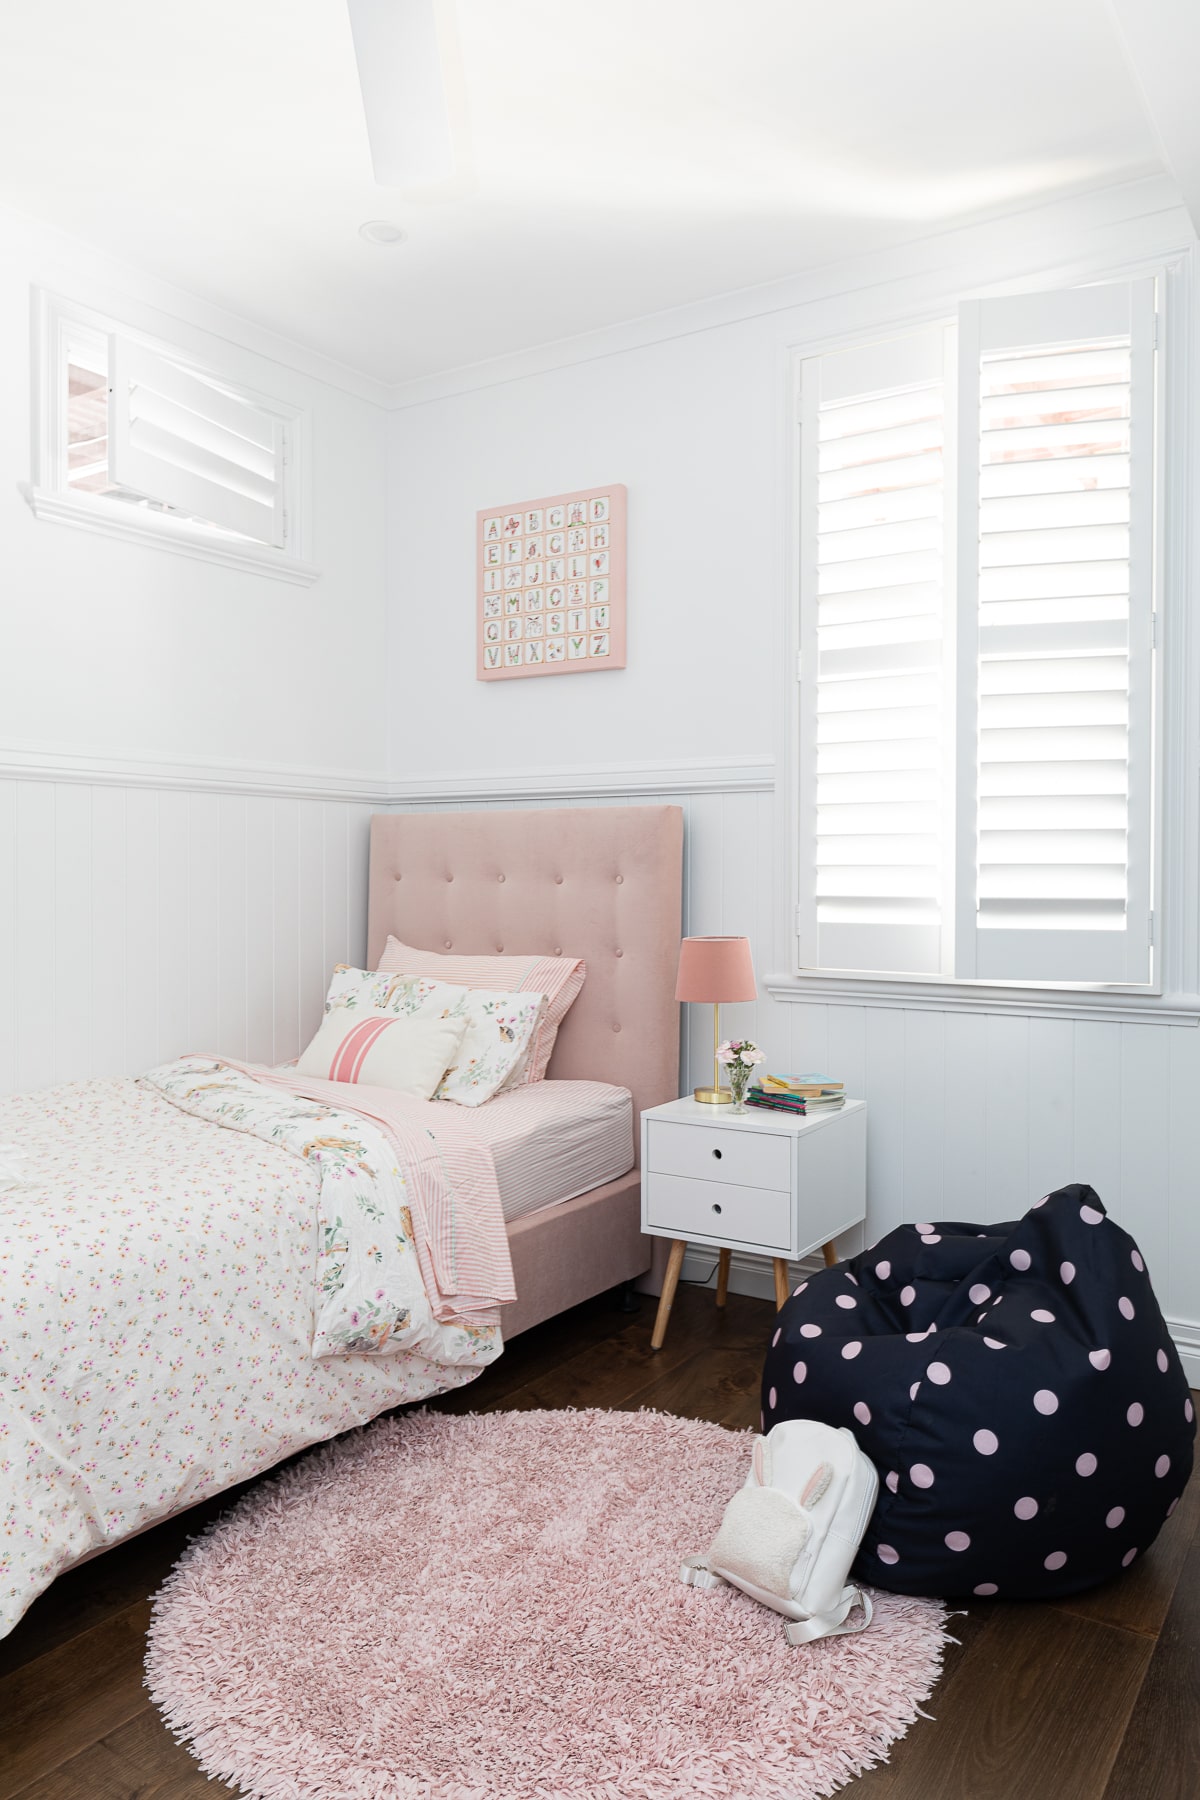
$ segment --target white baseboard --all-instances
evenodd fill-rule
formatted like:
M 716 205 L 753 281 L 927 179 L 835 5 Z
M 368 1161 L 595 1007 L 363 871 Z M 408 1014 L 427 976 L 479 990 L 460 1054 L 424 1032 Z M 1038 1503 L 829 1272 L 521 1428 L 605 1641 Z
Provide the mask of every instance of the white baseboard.
M 731 1292 L 774 1301 L 774 1279 L 771 1259 L 734 1251 L 731 1260 L 729 1287 Z M 1165 1323 L 1182 1361 L 1189 1386 L 1200 1391 L 1200 1322 L 1168 1318 Z M 682 1281 L 715 1285 L 717 1253 L 708 1247 L 689 1244 L 681 1274 Z M 809 1257 L 789 1265 L 792 1287 L 823 1266 L 819 1258 Z

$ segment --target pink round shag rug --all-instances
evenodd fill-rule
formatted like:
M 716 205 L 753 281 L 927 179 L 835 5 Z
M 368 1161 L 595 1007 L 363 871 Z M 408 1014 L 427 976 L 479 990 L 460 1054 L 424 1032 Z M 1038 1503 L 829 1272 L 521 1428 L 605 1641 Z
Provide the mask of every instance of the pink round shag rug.
M 940 1672 L 944 1611 L 937 1602 L 877 1594 L 874 1624 L 864 1633 L 790 1648 L 780 1618 L 734 1590 L 700 1591 L 679 1582 L 680 1559 L 706 1549 L 748 1465 L 751 1435 L 655 1412 L 515 1411 L 457 1417 L 426 1412 L 388 1419 L 316 1453 L 249 1495 L 188 1549 L 156 1600 L 147 1659 L 147 1685 L 172 1729 L 190 1744 L 203 1767 L 260 1800 L 786 1800 L 816 1800 L 875 1764 L 913 1720 Z

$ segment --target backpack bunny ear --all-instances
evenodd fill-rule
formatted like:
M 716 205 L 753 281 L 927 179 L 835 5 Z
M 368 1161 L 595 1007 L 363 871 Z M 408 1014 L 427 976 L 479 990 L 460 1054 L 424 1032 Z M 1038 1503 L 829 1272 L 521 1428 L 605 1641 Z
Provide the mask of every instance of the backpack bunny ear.
M 828 1462 L 821 1462 L 809 1477 L 799 1497 L 799 1504 L 806 1510 L 810 1510 L 819 1500 L 827 1490 L 833 1478 L 834 1470 Z
M 761 1437 L 756 1437 L 752 1454 L 752 1474 L 757 1485 L 761 1487 L 769 1484 L 769 1478 L 766 1469 L 767 1458 L 765 1440 Z

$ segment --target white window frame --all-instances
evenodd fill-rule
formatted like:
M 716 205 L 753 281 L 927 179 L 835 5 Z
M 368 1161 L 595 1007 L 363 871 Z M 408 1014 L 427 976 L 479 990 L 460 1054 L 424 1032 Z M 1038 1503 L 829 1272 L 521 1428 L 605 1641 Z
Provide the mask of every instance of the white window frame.
M 1195 1026 L 1200 1024 L 1200 945 L 1197 940 L 1200 782 L 1200 630 L 1189 618 L 1193 528 L 1189 521 L 1194 465 L 1192 412 L 1198 409 L 1195 382 L 1193 250 L 1147 264 L 1077 267 L 1034 280 L 1014 281 L 952 295 L 922 313 L 790 347 L 786 356 L 788 541 L 786 587 L 784 734 L 778 800 L 787 841 L 780 941 L 786 948 L 785 973 L 768 976 L 764 985 L 773 998 L 786 1002 L 866 1005 L 915 1010 L 986 1012 Z M 800 421 L 802 413 L 801 366 L 811 358 L 947 322 L 963 299 L 1149 277 L 1161 281 L 1162 404 L 1155 427 L 1159 474 L 1156 484 L 1156 618 L 1157 640 L 1153 878 L 1155 955 L 1152 980 L 1144 984 L 984 981 L 950 975 L 896 975 L 814 968 L 801 964 L 800 897 L 803 891 L 798 822 L 806 797 L 800 777 L 801 613 Z
M 32 329 L 31 481 L 18 486 L 37 518 L 65 524 L 303 586 L 313 585 L 322 571 L 307 557 L 310 504 L 308 413 L 249 388 L 223 370 L 175 345 L 50 291 L 34 289 Z M 235 536 L 203 521 L 71 488 L 68 482 L 65 385 L 68 354 L 73 345 L 99 353 L 109 368 L 110 341 L 114 336 L 141 346 L 217 383 L 278 419 L 283 439 L 283 504 L 287 525 L 283 548 Z

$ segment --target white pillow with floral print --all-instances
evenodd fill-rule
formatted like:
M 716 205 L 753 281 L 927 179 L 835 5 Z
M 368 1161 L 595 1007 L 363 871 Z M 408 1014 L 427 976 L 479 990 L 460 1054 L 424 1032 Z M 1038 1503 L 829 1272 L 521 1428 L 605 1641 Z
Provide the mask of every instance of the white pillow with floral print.
M 438 1018 L 463 1022 L 466 1028 L 453 1062 L 432 1096 L 472 1107 L 493 1098 L 525 1057 L 545 1002 L 544 994 L 469 989 L 413 976 L 355 969 L 338 965 L 326 999 L 326 1013 L 336 1008 L 366 1014 Z

